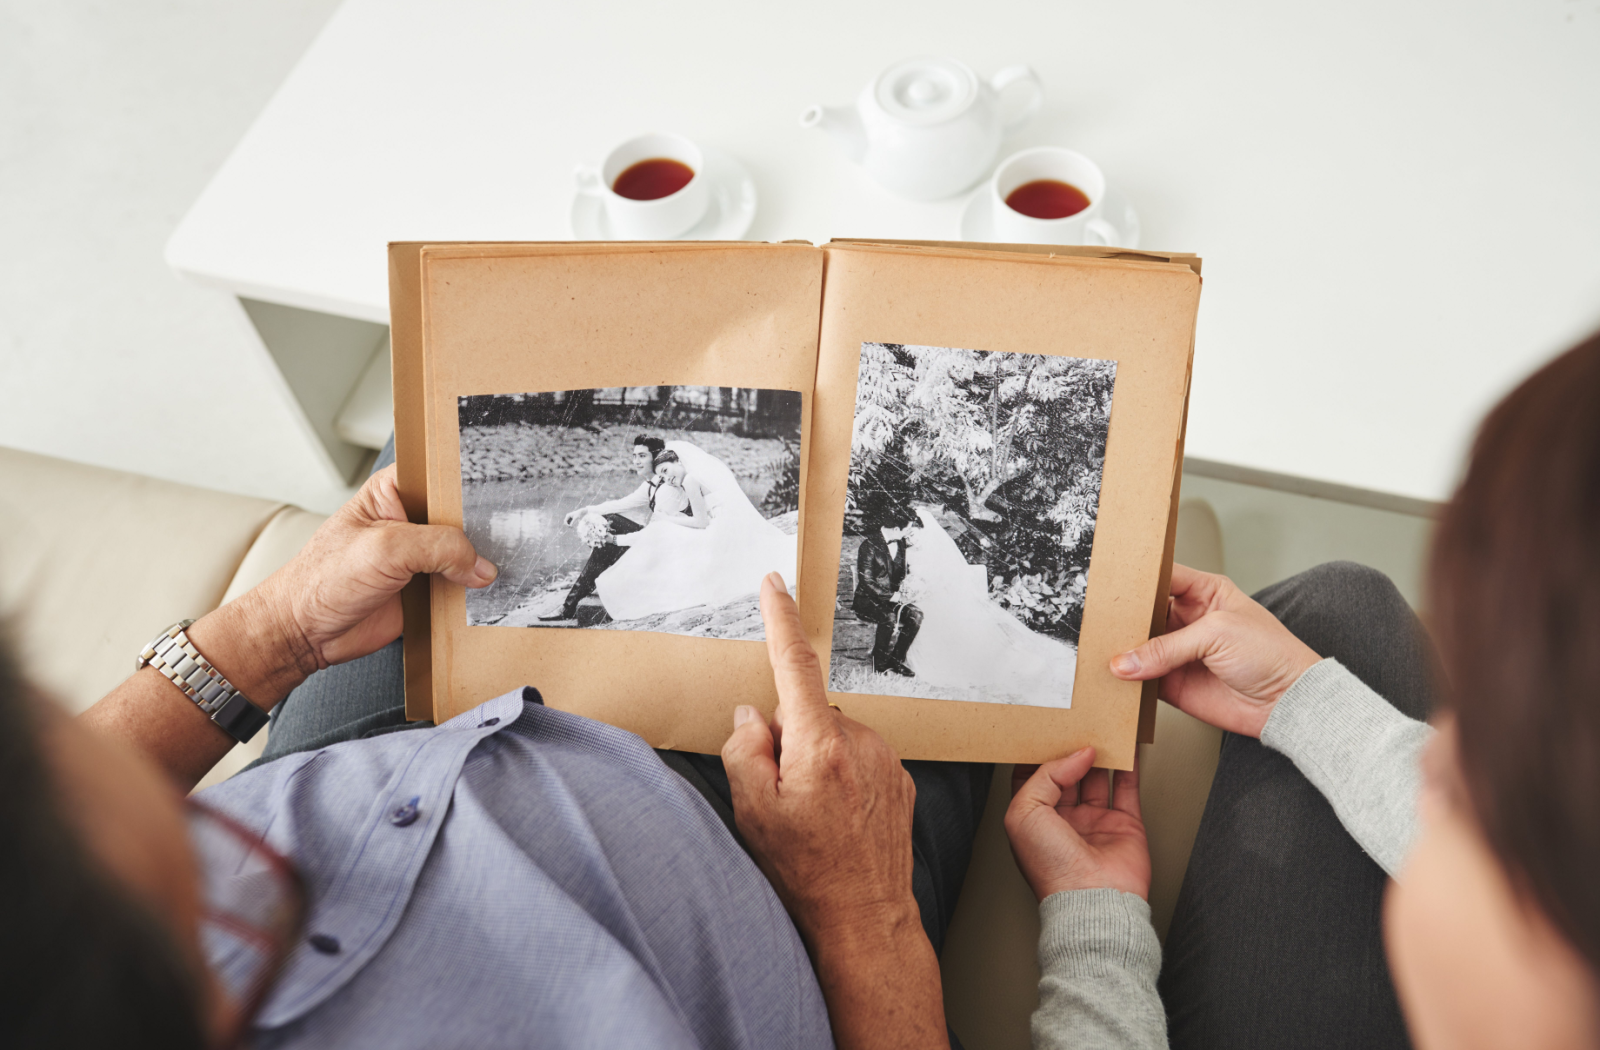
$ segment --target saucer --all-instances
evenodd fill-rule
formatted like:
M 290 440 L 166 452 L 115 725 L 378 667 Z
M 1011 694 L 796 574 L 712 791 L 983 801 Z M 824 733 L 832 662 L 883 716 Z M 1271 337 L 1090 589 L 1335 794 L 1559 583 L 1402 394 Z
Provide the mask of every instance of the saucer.
M 672 240 L 740 240 L 748 232 L 756 212 L 757 198 L 755 185 L 745 168 L 732 156 L 710 146 L 702 146 L 703 168 L 700 175 L 708 180 L 708 203 L 705 215 L 692 227 Z M 588 241 L 620 239 L 612 234 L 602 200 L 586 194 L 574 193 L 570 215 L 571 232 L 576 239 Z
M 1110 223 L 1119 233 L 1115 247 L 1134 249 L 1138 247 L 1141 230 L 1138 215 L 1118 189 L 1109 186 L 1105 192 L 1101 218 Z M 992 220 L 991 199 L 987 182 L 973 195 L 964 209 L 960 226 L 961 240 L 992 243 L 995 239 Z

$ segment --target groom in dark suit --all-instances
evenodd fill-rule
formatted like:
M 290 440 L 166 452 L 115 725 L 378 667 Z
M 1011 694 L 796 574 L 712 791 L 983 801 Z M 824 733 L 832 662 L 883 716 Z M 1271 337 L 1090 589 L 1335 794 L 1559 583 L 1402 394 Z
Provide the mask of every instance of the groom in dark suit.
M 634 439 L 631 451 L 631 468 L 643 478 L 639 488 L 619 499 L 579 508 L 565 516 L 565 525 L 573 526 L 588 513 L 599 514 L 605 518 L 614 536 L 639 531 L 653 514 L 659 481 L 653 473 L 653 458 L 666 448 L 663 439 L 640 435 Z M 608 543 L 592 550 L 579 576 L 570 589 L 558 613 L 538 616 L 538 620 L 550 622 L 576 619 L 579 602 L 594 591 L 598 577 L 626 553 L 629 547 Z
M 872 657 L 874 672 L 914 677 L 914 673 L 905 663 L 906 655 L 921 626 L 923 617 L 921 609 L 896 598 L 906 574 L 905 536 L 918 519 L 909 508 L 898 504 L 868 511 L 865 522 L 867 532 L 858 550 L 856 584 L 851 607 L 861 620 L 877 624 Z

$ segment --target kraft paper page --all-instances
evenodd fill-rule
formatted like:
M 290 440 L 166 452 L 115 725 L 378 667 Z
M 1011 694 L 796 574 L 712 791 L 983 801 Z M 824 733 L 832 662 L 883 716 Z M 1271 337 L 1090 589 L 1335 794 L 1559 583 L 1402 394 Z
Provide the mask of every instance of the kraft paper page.
M 1101 766 L 1131 767 L 1140 726 L 1141 688 L 1109 675 L 1108 657 L 1148 638 L 1167 571 L 1200 281 L 1195 256 L 981 246 L 839 242 L 829 247 L 732 243 L 391 245 L 397 445 L 408 514 L 465 528 L 510 561 L 561 532 L 570 552 L 576 534 L 597 548 L 633 526 L 593 513 L 563 529 L 559 514 L 495 547 L 502 516 L 481 498 L 481 482 L 538 457 L 627 456 L 627 438 L 613 422 L 594 427 L 593 450 L 523 441 L 510 469 L 495 455 L 499 405 L 516 401 L 519 418 L 551 419 L 577 405 L 651 402 L 651 430 L 693 463 L 702 450 L 735 464 L 740 441 L 669 431 L 674 410 L 739 405 L 762 426 L 754 446 L 799 438 L 797 510 L 781 516 L 754 491 L 742 506 L 751 528 L 782 548 L 770 525 L 789 529 L 804 627 L 836 679 L 832 702 L 884 734 L 904 758 L 1034 762 L 1093 743 Z M 631 729 L 654 746 L 715 753 L 726 738 L 736 704 L 775 705 L 765 647 L 747 622 L 721 637 L 686 637 L 662 622 L 627 630 L 580 617 L 574 630 L 554 630 L 534 598 L 483 599 L 437 578 L 407 592 L 407 716 L 445 719 L 512 688 L 535 685 L 548 704 Z M 934 456 L 939 406 L 924 389 L 903 406 L 860 393 L 860 383 L 926 384 L 943 378 L 973 397 L 1004 384 L 1006 412 L 1054 413 L 1044 449 L 997 444 L 983 469 L 967 470 L 968 486 L 889 499 L 895 487 L 861 466 L 887 450 Z M 982 658 L 985 631 L 1009 645 L 1005 689 L 957 689 L 930 669 L 956 649 Z M 1078 544 L 1067 574 L 1020 576 L 993 549 L 1042 532 L 1058 527 L 1063 548 Z M 881 427 L 918 425 L 923 444 L 901 448 Z M 908 606 L 928 630 L 920 646 L 905 647 Z M 1023 488 L 1036 504 L 1026 529 L 1012 507 Z M 858 416 L 893 407 L 874 437 Z M 719 466 L 704 459 L 686 472 L 711 480 Z M 997 415 L 985 424 L 996 434 L 1016 430 Z M 561 416 L 579 446 L 590 440 Z M 648 566 L 642 545 L 631 568 Z
M 1093 743 L 1101 766 L 1132 767 L 1142 688 L 1114 679 L 1107 666 L 1110 656 L 1147 639 L 1163 566 L 1200 281 L 1188 266 L 891 247 L 835 246 L 829 255 L 813 413 L 804 568 L 800 589 L 803 617 L 818 652 L 831 654 L 835 614 L 851 596 L 840 592 L 850 579 L 841 552 L 863 347 L 895 346 L 916 367 L 910 348 L 960 348 L 978 352 L 1114 361 L 1115 385 L 1070 708 L 830 691 L 842 710 L 881 731 L 905 758 L 1037 762 Z
M 666 384 L 701 389 L 727 387 L 799 392 L 801 422 L 809 415 L 822 275 L 822 253 L 808 247 L 728 245 L 691 250 L 518 251 L 515 246 L 426 248 L 421 252 L 429 520 L 463 526 L 460 415 L 463 397 Z M 464 589 L 434 579 L 431 594 L 433 708 L 439 721 L 520 685 L 535 685 L 549 705 L 622 726 L 660 747 L 715 752 L 726 738 L 736 704 L 776 705 L 764 643 L 666 634 L 468 625 Z M 801 517 L 804 513 L 804 474 L 810 428 L 801 427 Z

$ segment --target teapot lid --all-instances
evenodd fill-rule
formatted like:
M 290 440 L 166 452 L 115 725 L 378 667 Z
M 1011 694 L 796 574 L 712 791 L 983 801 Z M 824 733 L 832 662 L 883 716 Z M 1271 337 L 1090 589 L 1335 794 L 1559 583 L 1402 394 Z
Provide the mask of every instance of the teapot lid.
M 933 58 L 917 58 L 900 62 L 883 72 L 877 80 L 873 95 L 880 108 L 890 117 L 901 122 L 922 125 L 939 123 L 959 115 L 971 105 L 977 93 L 977 77 L 967 66 L 954 60 Z

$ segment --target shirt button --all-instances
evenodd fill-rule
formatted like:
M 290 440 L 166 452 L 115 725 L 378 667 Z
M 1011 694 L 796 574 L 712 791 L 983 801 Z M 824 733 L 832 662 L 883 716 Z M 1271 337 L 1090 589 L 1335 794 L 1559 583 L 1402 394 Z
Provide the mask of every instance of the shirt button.
M 412 798 L 391 812 L 389 817 L 390 823 L 398 827 L 406 827 L 415 822 L 419 815 L 419 809 L 420 795 Z
M 497 716 L 486 720 L 480 724 L 479 728 L 496 726 L 500 720 Z
M 340 941 L 335 937 L 325 934 L 312 934 L 308 939 L 311 946 L 320 953 L 330 955 L 339 953 L 341 949 Z

